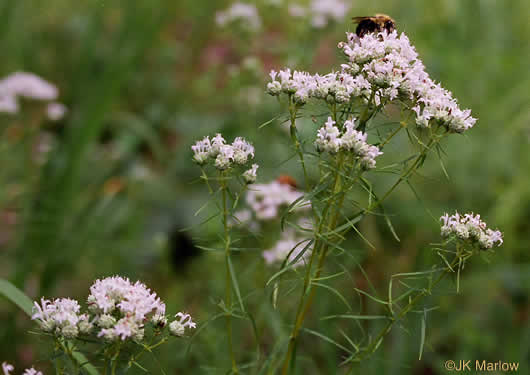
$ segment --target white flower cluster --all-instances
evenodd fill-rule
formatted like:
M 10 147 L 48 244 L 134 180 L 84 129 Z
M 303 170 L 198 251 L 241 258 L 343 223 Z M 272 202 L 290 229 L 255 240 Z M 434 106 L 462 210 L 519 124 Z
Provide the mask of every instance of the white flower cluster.
M 310 16 L 312 26 L 316 28 L 322 28 L 328 25 L 329 21 L 341 22 L 346 14 L 350 10 L 350 5 L 344 0 L 312 0 L 308 7 L 298 4 L 289 4 L 288 10 L 290 15 L 293 17 L 303 17 Z
M 47 115 L 49 119 L 55 121 L 61 119 L 66 112 L 66 107 L 59 103 L 54 102 L 58 96 L 58 90 L 54 85 L 31 73 L 21 72 L 17 72 L 8 76 L 0 81 L 0 112 L 15 114 L 19 112 L 19 97 L 42 101 L 53 101 L 47 107 Z
M 164 326 L 167 322 L 165 315 L 165 304 L 142 283 L 138 281 L 133 285 L 128 279 L 117 277 L 110 277 L 105 279 L 96 281 L 90 288 L 90 294 L 87 301 L 89 310 L 95 314 L 94 324 L 100 329 L 98 336 L 113 340 L 119 337 L 123 340 L 131 337 L 138 341 L 142 340 L 144 333 L 144 322 L 149 320 L 156 325 Z
M 366 142 L 367 138 L 367 134 L 360 131 L 355 130 L 355 119 L 344 121 L 343 133 L 335 126 L 335 122 L 329 116 L 325 126 L 318 130 L 317 137 L 315 144 L 319 152 L 327 152 L 334 154 L 340 151 L 348 151 L 353 153 L 359 159 L 361 167 L 365 170 L 373 169 L 376 165 L 375 158 L 383 153 L 377 147 Z
M 254 5 L 241 2 L 234 2 L 230 7 L 223 11 L 218 11 L 216 14 L 216 22 L 218 26 L 223 27 L 229 24 L 239 21 L 243 27 L 251 31 L 258 31 L 261 27 L 261 19 L 258 13 L 257 9 Z
M 3 375 L 11 375 L 11 372 L 14 371 L 14 366 L 6 362 L 2 362 L 2 367 Z M 43 373 L 39 371 L 35 370 L 32 366 L 32 368 L 26 369 L 23 373 L 22 375 L 43 375 Z
M 348 60 L 347 64 L 341 64 L 341 72 L 333 72 L 322 76 L 286 69 L 279 72 L 273 71 L 269 74 L 273 80 L 266 86 L 270 95 L 291 94 L 298 104 L 305 104 L 310 97 L 337 103 L 349 103 L 357 97 L 366 102 L 372 97 L 376 105 L 383 104 L 396 99 L 409 100 L 416 115 L 416 124 L 420 127 L 428 127 L 435 122 L 442 125 L 452 132 L 461 133 L 473 126 L 477 120 L 470 115 L 470 110 L 461 110 L 451 93 L 433 81 L 425 71 L 424 66 L 406 35 L 396 31 L 389 33 L 385 32 L 368 34 L 359 39 L 355 33 L 347 33 L 347 42 L 338 43 Z
M 43 331 L 51 333 L 68 338 L 75 338 L 80 332 L 85 334 L 89 333 L 92 327 L 87 314 L 79 314 L 80 307 L 77 301 L 69 298 L 61 298 L 53 300 L 47 300 L 42 297 L 40 306 L 36 301 L 34 304 L 34 312 L 32 316 L 32 320 L 38 320 L 40 326 Z
M 280 238 L 273 247 L 267 250 L 263 251 L 262 255 L 268 265 L 284 261 L 289 254 L 288 262 L 293 261 L 306 247 L 308 243 L 308 239 L 300 236 L 293 229 L 288 229 L 282 233 Z M 313 249 L 312 244 L 292 266 L 296 267 L 304 265 L 310 256 Z
M 226 143 L 225 139 L 219 133 L 211 139 L 208 136 L 197 142 L 191 147 L 194 154 L 193 159 L 198 165 L 206 165 L 211 159 L 218 170 L 225 170 L 231 168 L 234 164 L 239 165 L 243 165 L 247 163 L 249 159 L 254 159 L 254 147 L 241 137 L 237 137 L 231 145 Z M 255 180 L 258 166 L 254 164 L 251 169 L 244 173 L 244 178 L 248 181 Z
M 87 301 L 89 314 L 80 314 L 80 307 L 77 301 L 66 298 L 51 301 L 42 299 L 40 305 L 35 303 L 34 312 L 32 319 L 37 320 L 44 331 L 53 333 L 58 336 L 69 338 L 74 338 L 81 334 L 94 334 L 109 341 L 133 339 L 140 342 L 144 336 L 144 327 L 146 322 L 152 323 L 154 327 L 161 328 L 166 327 L 165 305 L 155 293 L 150 291 L 144 284 L 138 281 L 134 284 L 125 278 L 115 276 L 96 281 L 91 287 Z M 181 337 L 187 328 L 197 327 L 188 314 L 178 313 L 176 316 L 177 320 L 170 323 L 170 333 Z
M 479 214 L 475 215 L 472 213 L 462 215 L 455 211 L 455 214 L 450 216 L 446 213 L 440 219 L 443 223 L 441 229 L 441 233 L 443 237 L 455 236 L 462 241 L 471 241 L 471 243 L 477 243 L 481 249 L 490 249 L 494 246 L 498 246 L 502 245 L 503 241 L 502 233 L 498 230 L 493 230 L 487 227 L 486 223 L 481 220 Z

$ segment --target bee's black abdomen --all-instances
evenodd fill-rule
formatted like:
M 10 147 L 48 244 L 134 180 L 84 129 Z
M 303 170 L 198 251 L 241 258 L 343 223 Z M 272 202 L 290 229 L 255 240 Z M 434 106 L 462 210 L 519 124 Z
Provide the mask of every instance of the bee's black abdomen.
M 362 37 L 366 34 L 376 32 L 374 31 L 378 30 L 378 26 L 376 22 L 371 19 L 364 19 L 359 22 L 359 23 L 356 29 L 356 33 L 358 37 Z

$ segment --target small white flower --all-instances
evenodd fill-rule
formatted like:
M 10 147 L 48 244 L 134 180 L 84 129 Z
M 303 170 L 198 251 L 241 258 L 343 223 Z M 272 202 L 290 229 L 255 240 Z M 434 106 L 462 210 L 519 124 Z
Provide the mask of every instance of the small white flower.
M 218 26 L 223 27 L 231 23 L 239 21 L 243 27 L 251 31 L 256 31 L 260 29 L 261 25 L 261 19 L 259 16 L 257 8 L 253 5 L 245 3 L 239 2 L 234 2 L 227 10 L 216 12 L 216 22 Z
M 169 324 L 169 328 L 170 334 L 176 336 L 181 337 L 185 334 L 186 328 L 191 329 L 195 329 L 197 324 L 192 321 L 191 315 L 180 312 L 175 315 L 176 319 Z
M 275 96 L 280 95 L 280 94 L 282 90 L 281 83 L 277 81 L 272 81 L 267 84 L 267 93 L 268 93 L 273 96 Z M 1 111 L 1 106 L 0 109 Z
M 340 132 L 338 128 L 334 126 L 335 122 L 329 116 L 325 126 L 318 130 L 317 137 L 315 144 L 317 148 L 320 152 L 328 152 L 333 154 L 338 152 L 341 146 Z
M 237 137 L 232 144 L 233 152 L 233 158 L 235 163 L 242 165 L 246 163 L 249 157 L 254 158 L 254 148 L 251 144 L 246 141 L 241 137 Z
M 219 147 L 219 151 L 215 160 L 215 167 L 220 170 L 225 170 L 232 166 L 232 162 L 234 161 L 234 150 L 232 146 L 230 145 L 223 145 Z
M 256 182 L 257 176 L 257 169 L 260 167 L 256 164 L 252 164 L 252 167 L 243 173 L 243 177 L 246 183 L 248 184 L 252 184 Z
M 219 154 L 223 146 L 225 146 L 226 141 L 225 140 L 222 136 L 222 135 L 218 133 L 213 139 L 212 137 L 210 152 L 210 156 L 214 158 L 215 157 Z
M 200 165 L 204 165 L 208 160 L 212 152 L 212 146 L 209 137 L 206 137 L 201 140 L 196 142 L 191 148 L 194 154 L 193 160 Z
M 6 362 L 3 362 L 2 365 L 3 375 L 10 375 L 10 372 L 13 371 L 14 371 L 14 366 Z

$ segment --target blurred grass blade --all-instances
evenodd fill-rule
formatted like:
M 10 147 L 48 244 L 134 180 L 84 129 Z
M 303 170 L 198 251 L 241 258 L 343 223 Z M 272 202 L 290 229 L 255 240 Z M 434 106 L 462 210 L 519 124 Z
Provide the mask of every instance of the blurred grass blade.
M 97 369 L 92 365 L 82 353 L 78 352 L 73 352 L 72 355 L 79 364 L 80 366 L 86 370 L 88 374 L 93 375 L 99 375 L 99 373 Z
M 21 309 L 31 318 L 32 313 L 33 301 L 25 294 L 10 282 L 4 279 L 0 279 L 0 293 L 9 300 L 15 304 Z

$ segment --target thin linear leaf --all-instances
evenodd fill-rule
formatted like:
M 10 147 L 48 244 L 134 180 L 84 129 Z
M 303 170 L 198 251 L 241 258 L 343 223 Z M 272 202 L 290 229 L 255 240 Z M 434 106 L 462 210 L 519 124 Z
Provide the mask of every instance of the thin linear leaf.
M 311 282 L 312 285 L 318 286 L 328 290 L 333 293 L 347 306 L 349 310 L 352 310 L 350 305 L 347 301 L 345 297 L 337 290 L 325 284 L 316 282 Z
M 338 315 L 332 315 L 321 318 L 320 320 L 339 319 L 344 319 L 363 320 L 387 320 L 391 319 L 387 316 L 381 315 L 355 315 L 342 314 Z
M 381 304 L 388 305 L 389 303 L 390 302 L 384 301 L 373 296 L 364 291 L 357 288 L 354 288 L 354 290 L 366 296 L 376 302 Z
M 237 296 L 241 309 L 244 313 L 246 313 L 240 291 L 238 283 L 230 256 L 228 256 L 227 259 L 233 286 Z
M 281 269 L 269 278 L 270 279 L 266 282 L 266 286 L 267 286 L 273 281 L 284 273 L 294 268 L 292 265 L 286 267 Z
M 347 352 L 348 353 L 352 354 L 351 350 L 350 350 L 327 336 L 324 335 L 316 331 L 311 330 L 307 328 L 302 328 L 302 331 L 309 333 L 318 337 L 330 343 Z
M 426 320 L 427 312 L 424 310 L 421 320 L 421 337 L 420 341 L 419 360 L 423 359 L 422 358 L 423 351 L 424 347 L 425 340 L 426 326 Z
M 266 126 L 270 124 L 276 120 L 277 119 L 281 117 L 283 115 L 279 115 L 261 124 L 258 128 L 259 129 L 261 129 Z

